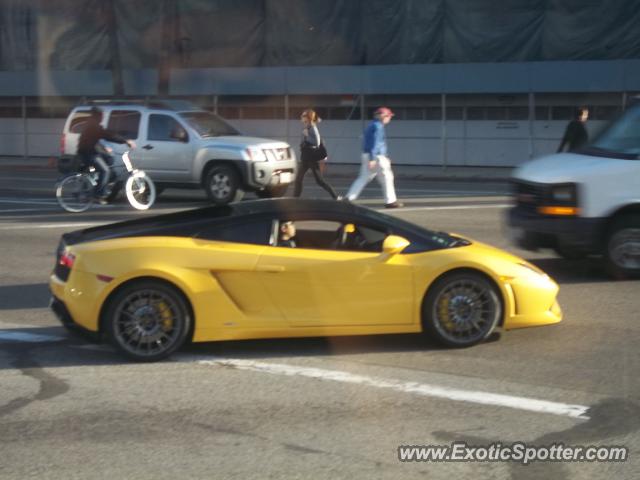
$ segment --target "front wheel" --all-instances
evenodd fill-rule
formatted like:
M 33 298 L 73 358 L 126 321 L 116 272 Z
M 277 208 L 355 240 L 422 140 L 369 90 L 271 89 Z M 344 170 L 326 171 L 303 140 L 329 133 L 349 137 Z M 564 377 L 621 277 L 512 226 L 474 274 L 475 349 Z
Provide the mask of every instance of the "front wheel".
M 606 242 L 605 258 L 608 270 L 612 276 L 618 279 L 640 276 L 640 215 L 628 215 L 615 220 L 609 231 Z
M 110 341 L 116 349 L 133 360 L 146 362 L 157 361 L 169 356 L 184 343 L 190 330 L 192 320 L 186 303 L 181 294 L 174 288 L 160 281 L 150 280 L 142 280 L 130 284 L 120 290 L 111 298 L 105 311 L 104 329 Z
M 155 201 L 156 195 L 155 186 L 152 180 L 142 171 L 137 171 L 128 178 L 125 185 L 125 190 L 126 196 L 131 206 L 139 210 L 146 210 L 150 208 Z
M 244 192 L 241 190 L 240 179 L 238 174 L 234 168 L 228 165 L 221 164 L 213 166 L 207 173 L 204 182 L 204 187 L 210 201 L 217 205 L 225 205 L 232 202 L 241 200 Z
M 69 212 L 76 213 L 86 211 L 90 206 L 93 201 L 93 197 L 94 186 L 86 174 L 77 173 L 66 177 L 59 182 L 56 188 L 56 197 L 58 202 L 62 208 Z
M 446 275 L 437 281 L 429 290 L 425 298 L 422 309 L 422 320 L 424 330 L 444 345 L 459 348 L 472 346 L 486 339 L 494 330 L 502 315 L 502 305 L 499 294 L 495 286 L 487 279 L 481 275 L 473 272 L 460 272 Z

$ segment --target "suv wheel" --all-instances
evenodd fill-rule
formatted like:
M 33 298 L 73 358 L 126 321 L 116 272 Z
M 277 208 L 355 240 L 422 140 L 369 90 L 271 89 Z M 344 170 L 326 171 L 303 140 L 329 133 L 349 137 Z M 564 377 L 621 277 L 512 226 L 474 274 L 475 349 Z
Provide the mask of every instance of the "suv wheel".
M 204 188 L 210 201 L 218 205 L 224 205 L 241 199 L 244 193 L 240 188 L 240 178 L 234 168 L 228 165 L 216 165 L 208 171 L 204 180 Z
M 640 275 L 640 215 L 628 215 L 615 220 L 609 231 L 606 242 L 605 253 L 605 257 L 608 271 L 617 279 L 623 279 Z

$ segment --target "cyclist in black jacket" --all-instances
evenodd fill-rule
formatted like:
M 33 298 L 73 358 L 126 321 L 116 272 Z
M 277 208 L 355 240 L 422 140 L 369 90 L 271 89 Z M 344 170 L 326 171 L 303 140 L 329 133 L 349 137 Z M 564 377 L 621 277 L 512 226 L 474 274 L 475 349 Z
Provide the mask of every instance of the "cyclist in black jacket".
M 100 123 L 103 116 L 102 110 L 96 107 L 92 107 L 90 111 L 90 116 L 80 136 L 78 144 L 77 153 L 81 161 L 84 166 L 93 166 L 99 172 L 99 182 L 96 194 L 99 197 L 103 192 L 104 188 L 108 182 L 109 176 L 109 167 L 105 161 L 97 151 L 96 146 L 100 139 L 104 139 L 111 142 L 123 144 L 125 143 L 131 148 L 135 148 L 135 144 L 132 140 L 128 140 L 112 131 L 103 128 Z

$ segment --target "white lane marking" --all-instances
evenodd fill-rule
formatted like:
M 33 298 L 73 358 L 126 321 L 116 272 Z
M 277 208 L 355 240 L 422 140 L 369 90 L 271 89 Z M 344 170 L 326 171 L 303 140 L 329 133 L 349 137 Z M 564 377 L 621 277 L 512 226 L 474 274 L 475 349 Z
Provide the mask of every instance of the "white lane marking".
M 53 185 L 55 185 L 56 181 L 54 178 L 43 176 L 32 176 L 28 177 L 6 176 L 2 176 L 1 180 L 5 180 L 16 181 L 21 182 L 25 184 L 37 182 L 46 183 Z
M 43 229 L 66 228 L 71 228 L 91 226 L 95 226 L 104 224 L 104 222 L 78 222 L 74 223 L 55 223 L 49 224 L 27 225 L 16 225 L 0 226 L 0 230 L 10 230 L 33 229 Z
M 0 332 L 0 342 L 4 341 L 19 342 L 27 342 L 32 343 L 39 342 L 43 342 L 60 341 L 66 339 L 63 337 L 52 335 L 37 334 L 24 332 L 20 331 L 11 331 L 5 330 Z
M 0 199 L 0 203 L 18 204 L 33 205 L 58 205 L 57 200 L 51 200 L 29 199 L 24 200 L 6 199 Z
M 215 360 L 200 360 L 196 362 L 201 365 L 224 366 L 233 368 L 286 376 L 300 376 L 310 378 L 362 385 L 429 397 L 487 405 L 496 406 L 539 413 L 545 413 L 582 419 L 590 419 L 587 415 L 588 406 L 555 402 L 544 400 L 479 391 L 465 390 L 420 383 L 372 377 L 341 371 L 262 362 L 258 361 L 238 359 L 217 359 Z
M 2 209 L 1 208 L 0 213 L 5 213 L 26 212 L 41 212 L 48 211 L 46 212 L 52 211 L 61 210 L 58 206 L 58 208 L 51 206 L 53 207 L 45 208 L 32 208 L 10 209 Z
M 404 207 L 392 210 L 395 212 L 400 213 L 410 211 L 417 211 L 440 210 L 461 210 L 484 209 L 491 209 L 508 208 L 512 206 L 511 204 L 484 204 L 482 205 L 467 205 L 435 206 L 413 207 Z M 389 211 L 389 209 L 383 208 L 376 210 L 383 211 Z

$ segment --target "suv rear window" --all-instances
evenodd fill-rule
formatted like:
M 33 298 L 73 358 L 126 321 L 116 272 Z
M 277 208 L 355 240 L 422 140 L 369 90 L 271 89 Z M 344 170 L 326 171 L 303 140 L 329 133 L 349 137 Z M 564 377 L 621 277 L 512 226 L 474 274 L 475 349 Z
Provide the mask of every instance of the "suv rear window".
M 127 110 L 113 110 L 110 115 L 107 127 L 110 130 L 127 139 L 137 139 L 139 130 L 141 116 L 140 112 Z
M 72 117 L 70 122 L 69 133 L 74 133 L 78 134 L 82 132 L 90 115 L 89 111 L 77 111 Z

